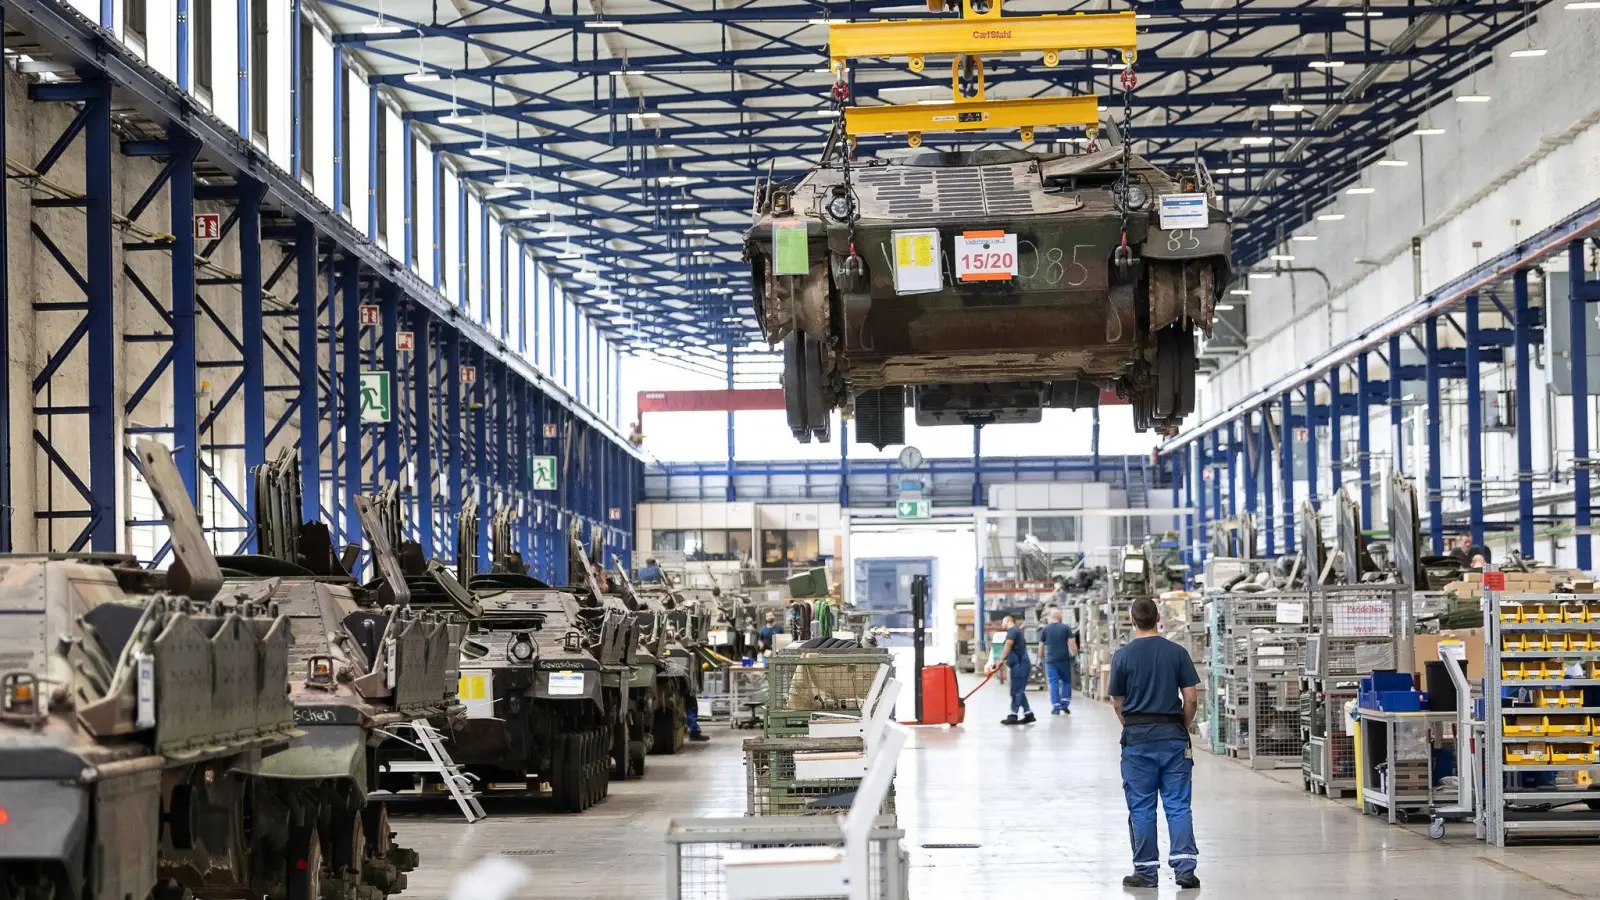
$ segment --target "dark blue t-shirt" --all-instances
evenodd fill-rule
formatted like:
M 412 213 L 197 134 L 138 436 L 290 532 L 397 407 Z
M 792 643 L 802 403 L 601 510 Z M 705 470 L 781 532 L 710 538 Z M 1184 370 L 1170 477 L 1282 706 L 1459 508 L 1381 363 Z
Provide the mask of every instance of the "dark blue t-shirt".
M 1110 695 L 1123 698 L 1122 711 L 1124 715 L 1133 713 L 1175 715 L 1181 716 L 1184 711 L 1181 689 L 1197 686 L 1200 680 L 1186 649 L 1164 638 L 1156 636 L 1136 639 L 1115 652 L 1111 666 Z M 1125 725 L 1122 740 L 1124 745 L 1171 739 L 1186 740 L 1188 736 L 1183 725 L 1175 723 Z
M 759 634 L 760 644 L 763 649 L 771 650 L 773 648 L 775 635 L 784 633 L 784 629 L 780 626 L 776 625 L 765 625 L 760 629 Z
M 1072 629 L 1063 622 L 1052 622 L 1045 625 L 1041 631 L 1041 639 L 1045 649 L 1046 661 L 1053 663 L 1063 663 L 1070 662 L 1071 654 L 1069 643 L 1072 637 Z
M 1027 646 L 1022 629 L 1014 626 L 1006 631 L 1006 639 L 1012 643 L 1010 653 L 1006 660 L 1007 666 L 1011 668 L 1030 667 L 1030 659 Z

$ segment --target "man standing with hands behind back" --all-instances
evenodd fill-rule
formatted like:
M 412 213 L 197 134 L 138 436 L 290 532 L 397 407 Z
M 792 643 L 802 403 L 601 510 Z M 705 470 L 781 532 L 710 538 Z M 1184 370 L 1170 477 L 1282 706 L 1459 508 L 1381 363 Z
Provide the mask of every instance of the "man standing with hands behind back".
M 1073 658 L 1078 652 L 1077 641 L 1070 626 L 1064 623 L 1062 610 L 1057 607 L 1050 607 L 1048 615 L 1048 622 L 1040 631 L 1040 651 L 1046 674 L 1053 715 L 1070 713 L 1072 689 Z
M 1121 772 L 1129 814 L 1130 833 L 1135 873 L 1124 878 L 1123 887 L 1150 888 L 1158 887 L 1159 859 L 1156 812 L 1158 794 L 1167 819 L 1170 840 L 1169 861 L 1181 889 L 1199 888 L 1196 847 L 1191 811 L 1193 757 L 1188 730 L 1196 711 L 1198 675 L 1186 650 L 1161 636 L 1157 630 L 1160 615 L 1154 601 L 1141 597 L 1132 603 L 1131 615 L 1136 631 L 1133 639 L 1113 656 L 1109 693 L 1122 726 Z

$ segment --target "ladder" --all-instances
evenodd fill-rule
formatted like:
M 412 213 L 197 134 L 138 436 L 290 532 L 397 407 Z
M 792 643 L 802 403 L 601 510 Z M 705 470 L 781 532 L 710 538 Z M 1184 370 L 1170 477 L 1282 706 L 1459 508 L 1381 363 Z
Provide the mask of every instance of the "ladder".
M 469 825 L 487 817 L 473 786 L 474 777 L 460 771 L 444 745 L 444 738 L 434 726 L 424 718 L 395 724 L 394 728 L 409 730 L 415 737 L 414 741 L 393 732 L 386 732 L 393 738 L 425 752 L 428 758 L 424 760 L 391 760 L 383 763 L 391 773 L 408 773 L 433 775 L 439 778 L 457 804 Z

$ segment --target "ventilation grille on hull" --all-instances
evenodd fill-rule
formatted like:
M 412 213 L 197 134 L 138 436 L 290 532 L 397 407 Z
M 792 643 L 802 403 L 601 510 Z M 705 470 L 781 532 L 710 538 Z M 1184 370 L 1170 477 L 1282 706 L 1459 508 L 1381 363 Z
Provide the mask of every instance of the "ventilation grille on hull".
M 974 218 L 1031 214 L 1047 211 L 1037 208 L 1036 201 L 1049 195 L 1027 189 L 1025 181 L 1019 185 L 1019 177 L 1030 177 L 1011 166 L 960 167 L 947 169 L 890 166 L 863 171 L 857 178 L 858 184 L 872 192 L 864 201 L 876 217 L 895 218 L 929 217 Z
M 880 449 L 886 446 L 903 444 L 905 440 L 905 422 L 906 416 L 905 389 L 899 385 L 884 388 L 859 391 L 855 396 L 855 442 L 872 445 Z

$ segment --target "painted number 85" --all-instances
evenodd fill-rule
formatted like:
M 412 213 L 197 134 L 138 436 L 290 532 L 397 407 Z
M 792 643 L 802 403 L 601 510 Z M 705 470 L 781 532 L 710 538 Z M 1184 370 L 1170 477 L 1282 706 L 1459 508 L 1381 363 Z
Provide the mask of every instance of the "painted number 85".
M 1168 232 L 1167 247 L 1170 252 L 1177 252 L 1183 250 L 1195 250 L 1199 248 L 1200 242 L 1193 229 L 1179 230 Z

